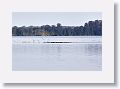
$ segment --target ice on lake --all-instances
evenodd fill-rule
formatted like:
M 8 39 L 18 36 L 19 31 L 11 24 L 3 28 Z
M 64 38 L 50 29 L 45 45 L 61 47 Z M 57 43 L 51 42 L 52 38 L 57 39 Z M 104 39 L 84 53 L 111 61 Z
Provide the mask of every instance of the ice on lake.
M 97 37 L 93 36 L 89 37 L 67 37 L 40 37 L 42 36 L 36 37 L 21 37 L 17 36 L 19 37 L 13 37 L 12 52 L 12 70 L 15 71 L 101 71 L 102 69 L 102 44 L 101 40 L 102 38 L 98 36 Z M 61 42 L 74 42 L 72 43 L 42 43 L 45 42 L 52 42 L 50 41 Z

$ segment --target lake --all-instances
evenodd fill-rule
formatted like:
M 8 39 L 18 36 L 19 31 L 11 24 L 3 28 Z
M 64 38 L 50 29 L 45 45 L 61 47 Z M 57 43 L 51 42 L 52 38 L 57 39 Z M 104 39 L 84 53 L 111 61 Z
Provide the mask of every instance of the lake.
M 15 71 L 101 71 L 102 69 L 102 37 L 100 36 L 65 36 L 67 37 L 59 36 L 49 36 L 45 37 L 39 36 L 14 36 L 12 39 L 12 70 Z M 51 42 L 56 42 L 54 43 L 49 43 Z M 60 42 L 62 43 L 59 43 Z

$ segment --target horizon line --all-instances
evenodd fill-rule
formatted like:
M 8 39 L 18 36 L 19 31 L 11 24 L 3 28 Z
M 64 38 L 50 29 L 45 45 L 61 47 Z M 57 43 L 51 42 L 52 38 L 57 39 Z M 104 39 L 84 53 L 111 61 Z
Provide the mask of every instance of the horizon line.
M 57 25 L 59 22 L 55 24 L 48 24 L 36 25 L 18 25 L 20 26 L 16 25 L 12 25 L 13 28 L 15 26 L 20 27 L 25 27 L 23 26 L 27 27 L 34 26 L 38 26 L 38 27 L 47 25 L 52 26 L 57 26 Z M 83 25 L 62 25 L 62 23 L 60 23 L 62 27 L 63 26 L 72 26 L 70 27 L 79 26 L 84 26 L 86 22 L 87 24 L 89 21 L 87 23 L 86 21 Z M 101 21 L 102 21 L 102 19 L 98 19 L 94 20 L 89 20 L 92 21 L 98 21 L 96 20 Z

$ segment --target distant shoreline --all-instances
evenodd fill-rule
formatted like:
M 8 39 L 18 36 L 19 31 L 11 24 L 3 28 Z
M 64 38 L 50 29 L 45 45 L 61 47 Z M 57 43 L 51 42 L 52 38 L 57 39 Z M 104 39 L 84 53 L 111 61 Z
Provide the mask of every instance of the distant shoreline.
M 29 27 L 23 26 L 19 27 L 15 26 L 12 27 L 12 36 L 102 36 L 102 20 L 96 20 L 94 21 L 90 21 L 85 23 L 84 26 L 63 26 L 59 23 L 56 24 L 58 25 L 51 25 L 35 26 L 27 26 Z

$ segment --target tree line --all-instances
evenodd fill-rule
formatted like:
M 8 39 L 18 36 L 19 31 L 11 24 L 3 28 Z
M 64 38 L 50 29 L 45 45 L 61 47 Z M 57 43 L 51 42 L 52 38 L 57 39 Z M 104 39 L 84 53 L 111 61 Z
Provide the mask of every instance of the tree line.
M 97 20 L 93 21 L 89 21 L 89 22 L 84 24 L 84 26 L 63 26 L 59 23 L 56 24 L 58 25 L 51 25 L 35 26 L 27 26 L 29 27 L 23 26 L 19 27 L 15 26 L 12 27 L 12 36 L 102 36 L 102 20 Z

